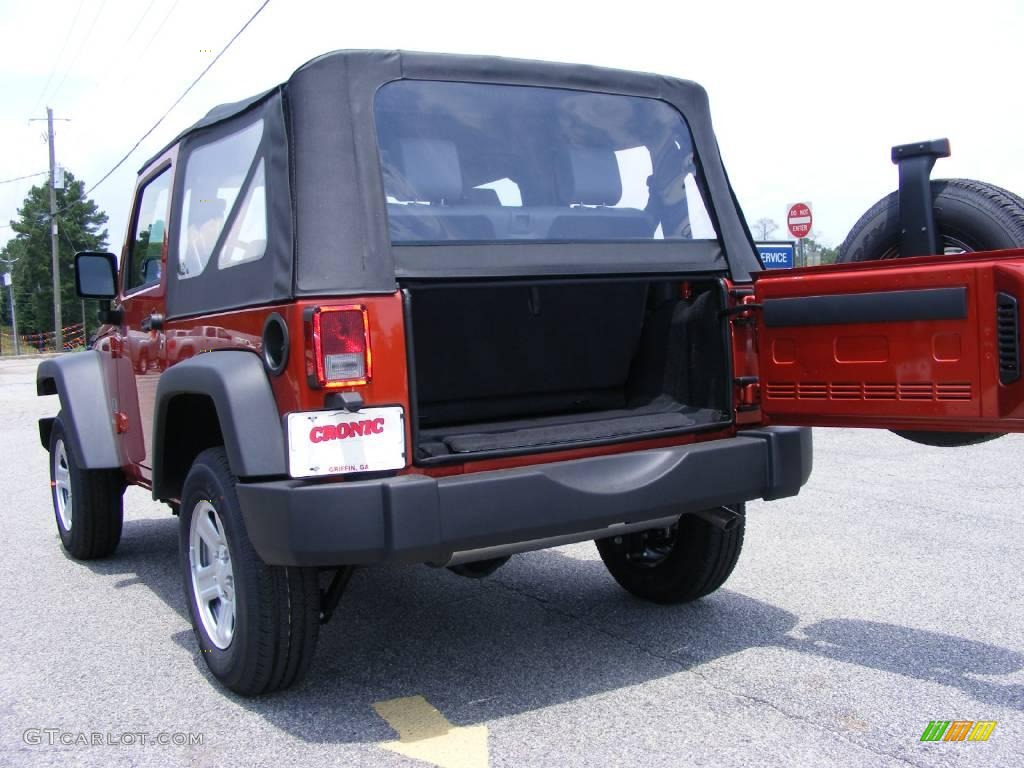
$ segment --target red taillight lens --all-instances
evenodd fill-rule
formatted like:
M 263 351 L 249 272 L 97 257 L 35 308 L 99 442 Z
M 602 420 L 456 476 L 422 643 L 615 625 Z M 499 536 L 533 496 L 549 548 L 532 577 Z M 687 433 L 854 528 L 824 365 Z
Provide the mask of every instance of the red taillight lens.
M 313 311 L 312 331 L 317 380 L 321 386 L 328 388 L 367 384 L 371 377 L 371 355 L 366 307 L 361 306 L 340 306 L 336 307 L 319 307 Z

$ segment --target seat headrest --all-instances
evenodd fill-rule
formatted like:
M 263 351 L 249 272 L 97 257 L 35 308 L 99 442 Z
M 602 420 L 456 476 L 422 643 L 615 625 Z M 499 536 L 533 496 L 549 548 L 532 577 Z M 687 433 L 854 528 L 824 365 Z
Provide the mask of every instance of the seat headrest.
M 456 147 L 453 142 L 440 139 L 417 139 L 400 139 L 399 144 L 402 170 L 409 192 L 416 200 L 434 202 L 459 200 L 462 195 L 462 176 Z
M 486 206 L 501 206 L 500 198 L 497 191 L 492 188 L 481 188 L 477 187 L 466 190 L 464 196 L 464 202 L 469 205 Z
M 620 170 L 613 150 L 607 149 L 580 147 L 574 147 L 569 150 L 569 160 L 572 190 L 569 202 L 593 205 L 616 205 L 622 197 L 622 188 Z

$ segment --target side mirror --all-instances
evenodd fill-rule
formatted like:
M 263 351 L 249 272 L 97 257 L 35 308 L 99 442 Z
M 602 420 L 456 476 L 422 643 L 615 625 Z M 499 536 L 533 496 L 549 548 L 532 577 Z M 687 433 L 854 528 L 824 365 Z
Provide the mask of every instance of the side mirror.
M 76 291 L 79 297 L 106 300 L 113 299 L 116 295 L 116 258 L 112 253 L 100 252 L 80 252 L 75 254 L 74 261 Z

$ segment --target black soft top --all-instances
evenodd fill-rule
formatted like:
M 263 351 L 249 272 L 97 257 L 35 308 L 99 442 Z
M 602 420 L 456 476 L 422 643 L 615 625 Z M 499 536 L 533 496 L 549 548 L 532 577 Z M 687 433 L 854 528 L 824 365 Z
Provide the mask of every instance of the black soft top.
M 279 90 L 283 86 L 278 86 L 237 102 L 218 105 L 209 110 L 204 116 L 180 133 L 146 161 L 138 171 L 141 175 L 151 164 L 166 153 L 168 149 L 182 141 L 186 137 L 208 127 L 215 125 L 245 112 Z
M 270 228 L 288 232 L 292 254 L 279 254 L 273 284 L 290 284 L 292 295 L 325 295 L 393 292 L 402 277 L 427 277 L 439 273 L 459 277 L 640 272 L 719 271 L 743 282 L 762 268 L 726 175 L 711 123 L 707 93 L 695 82 L 652 74 L 588 66 L 480 56 L 393 51 L 341 51 L 321 55 L 298 68 L 285 83 L 245 100 L 218 106 L 168 144 L 188 146 L 256 113 L 276 112 L 282 115 L 287 160 L 276 169 L 287 176 L 266 181 L 289 189 L 290 211 L 278 206 L 277 213 L 290 221 L 276 220 L 271 210 Z M 687 119 L 710 200 L 708 207 L 719 234 L 719 241 L 655 241 L 632 244 L 506 243 L 391 246 L 374 123 L 374 97 L 380 86 L 398 79 L 453 81 L 554 87 L 661 99 L 673 106 Z

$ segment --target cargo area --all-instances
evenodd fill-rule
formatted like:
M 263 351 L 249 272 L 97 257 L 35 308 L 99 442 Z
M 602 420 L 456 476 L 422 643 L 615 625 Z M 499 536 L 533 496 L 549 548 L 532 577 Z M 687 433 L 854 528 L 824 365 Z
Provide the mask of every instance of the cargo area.
M 730 420 L 730 382 L 723 310 L 723 289 L 719 281 L 685 282 L 680 279 L 628 280 L 620 279 L 564 281 L 406 285 L 408 334 L 411 348 L 415 462 L 424 464 L 545 451 L 675 434 L 714 427 Z

